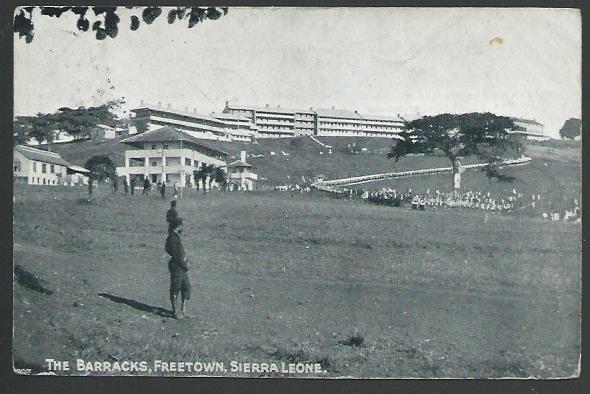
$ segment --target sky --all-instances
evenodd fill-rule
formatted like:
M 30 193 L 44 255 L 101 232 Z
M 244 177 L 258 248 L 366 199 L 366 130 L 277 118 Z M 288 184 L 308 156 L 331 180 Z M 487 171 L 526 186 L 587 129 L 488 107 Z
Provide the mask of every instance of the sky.
M 58 19 L 33 15 L 36 36 L 30 45 L 15 35 L 14 114 L 19 115 L 53 112 L 64 106 L 72 107 L 98 105 L 112 99 L 125 98 L 124 111 L 139 106 L 141 100 L 204 113 L 223 110 L 226 102 L 263 106 L 267 104 L 290 108 L 339 108 L 380 115 L 485 112 L 536 119 L 544 124 L 546 133 L 555 136 L 567 118 L 581 116 L 581 17 L 577 10 L 556 9 L 396 8 L 234 8 L 217 21 L 205 21 L 189 30 L 185 20 L 169 25 L 166 20 L 167 8 L 151 26 L 143 24 L 134 32 L 128 28 L 130 15 L 139 14 L 139 10 L 120 9 L 119 35 L 114 39 L 96 40 L 92 32 L 82 33 L 75 28 L 76 16 L 67 14 Z

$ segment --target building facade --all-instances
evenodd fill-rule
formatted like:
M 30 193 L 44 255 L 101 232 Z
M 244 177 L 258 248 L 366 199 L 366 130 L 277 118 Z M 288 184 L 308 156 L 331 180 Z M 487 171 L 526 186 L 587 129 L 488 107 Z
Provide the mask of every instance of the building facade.
M 253 124 L 246 118 L 239 116 L 233 116 L 227 113 L 206 115 L 197 113 L 195 108 L 191 113 L 186 107 L 184 111 L 174 110 L 169 104 L 165 109 L 160 103 L 157 105 L 151 105 L 142 102 L 139 108 L 130 110 L 135 124 L 142 124 L 146 131 L 155 130 L 165 126 L 169 126 L 182 131 L 195 138 L 228 141 L 251 141 L 255 136 L 256 132 Z M 136 126 L 132 125 L 129 128 L 129 134 L 137 134 L 139 131 Z
M 69 163 L 64 160 L 59 154 L 18 144 L 14 149 L 13 162 L 13 173 L 15 181 L 35 185 L 57 185 L 62 184 L 65 177 Z
M 511 132 L 521 134 L 529 138 L 545 138 L 544 131 L 544 127 L 542 124 L 535 120 L 520 118 L 512 118 L 512 119 L 517 127 L 517 129 Z
M 126 177 L 128 184 L 131 184 L 131 178 L 135 179 L 137 186 L 146 178 L 152 183 L 163 182 L 171 186 L 175 184 L 179 187 L 189 186 L 194 187 L 195 183 L 193 172 L 204 164 L 211 164 L 218 167 L 226 167 L 227 153 L 207 145 L 185 132 L 169 126 L 166 126 L 130 137 L 121 141 L 134 149 L 125 150 L 125 165 L 116 169 L 118 176 Z
M 370 115 L 362 115 L 357 111 L 340 110 L 333 107 L 329 109 L 315 109 L 311 106 L 308 110 L 298 109 L 289 109 L 267 105 L 263 107 L 236 105 L 227 102 L 223 112 L 248 118 L 251 122 L 257 126 L 257 138 L 272 138 L 291 137 L 303 135 L 326 136 L 392 137 L 400 132 L 404 125 L 403 120 L 397 117 Z

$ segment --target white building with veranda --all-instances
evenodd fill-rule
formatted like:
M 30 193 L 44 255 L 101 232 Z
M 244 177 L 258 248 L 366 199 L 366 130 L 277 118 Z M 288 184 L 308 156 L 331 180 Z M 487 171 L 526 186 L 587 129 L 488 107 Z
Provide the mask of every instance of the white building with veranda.
M 22 145 L 18 145 L 14 147 L 13 166 L 13 174 L 15 182 L 37 185 L 58 185 L 63 183 L 63 180 L 66 175 L 69 164 L 57 153 Z
M 126 178 L 129 185 L 134 177 L 138 186 L 147 177 L 151 183 L 164 182 L 170 187 L 175 184 L 179 187 L 196 187 L 193 172 L 204 164 L 211 164 L 217 167 L 225 168 L 228 154 L 214 147 L 209 146 L 203 141 L 195 138 L 185 132 L 169 126 L 166 126 L 129 137 L 121 141 L 134 149 L 125 150 L 125 165 L 116 169 L 118 175 Z

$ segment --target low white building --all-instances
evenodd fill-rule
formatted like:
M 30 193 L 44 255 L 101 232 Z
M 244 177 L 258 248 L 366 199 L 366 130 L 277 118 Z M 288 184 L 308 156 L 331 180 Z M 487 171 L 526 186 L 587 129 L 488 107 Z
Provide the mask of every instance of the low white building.
M 152 184 L 163 181 L 170 186 L 175 184 L 179 187 L 190 186 L 195 186 L 193 172 L 204 164 L 210 164 L 222 168 L 226 166 L 227 153 L 208 145 L 204 142 L 186 133 L 169 126 L 159 128 L 132 136 L 120 141 L 134 148 L 125 151 L 125 165 L 116 169 L 117 175 L 127 178 L 127 183 L 131 185 L 131 178 L 135 179 L 136 185 L 140 186 L 146 177 Z
M 512 119 L 517 128 L 511 133 L 521 134 L 528 138 L 547 138 L 549 137 L 544 135 L 544 126 L 536 120 L 531 119 L 517 118 L 513 117 Z
M 63 159 L 58 153 L 47 151 L 22 145 L 18 145 L 14 147 L 13 164 L 13 173 L 15 182 L 19 182 L 36 185 L 57 185 L 62 184 L 67 172 L 68 162 Z
M 230 190 L 241 190 L 250 191 L 254 190 L 258 175 L 253 172 L 253 167 L 246 162 L 246 151 L 241 151 L 241 155 L 240 160 L 235 161 L 227 165 L 227 170 L 229 186 Z

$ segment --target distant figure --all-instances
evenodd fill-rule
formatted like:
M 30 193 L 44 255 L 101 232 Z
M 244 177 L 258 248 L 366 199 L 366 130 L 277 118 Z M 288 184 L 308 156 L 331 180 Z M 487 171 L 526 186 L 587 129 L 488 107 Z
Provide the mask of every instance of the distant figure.
M 187 313 L 187 303 L 190 298 L 191 286 L 187 272 L 190 269 L 181 240 L 180 235 L 182 232 L 182 218 L 177 218 L 171 223 L 165 245 L 165 250 L 171 257 L 168 263 L 168 267 L 170 274 L 170 298 L 172 307 L 172 311 L 174 319 L 179 319 L 193 317 Z M 181 301 L 180 314 L 178 308 L 178 295 L 179 291 L 181 296 Z
M 135 188 L 136 182 L 136 181 L 135 177 L 132 177 L 130 182 L 131 194 L 133 197 Z
M 125 195 L 128 195 L 129 189 L 129 187 L 126 176 L 123 180 L 124 191 Z
M 162 182 L 160 191 L 161 193 L 162 199 L 165 199 L 166 190 L 166 186 L 165 182 Z
M 179 218 L 176 208 L 177 203 L 176 200 L 172 200 L 170 204 L 171 208 L 167 211 L 166 218 L 170 228 L 175 221 L 175 220 Z
M 145 179 L 144 177 L 143 188 L 143 195 L 148 194 L 149 196 L 150 183 L 149 179 L 146 177 Z
M 88 187 L 89 201 L 92 197 L 93 189 L 93 179 L 90 177 L 89 176 L 88 183 Z
M 175 201 L 177 199 L 178 191 L 176 184 L 175 182 L 173 186 L 174 190 L 173 188 L 174 192 L 174 197 Z
M 113 192 L 116 193 L 117 193 L 118 189 L 118 179 L 116 175 L 113 180 Z

